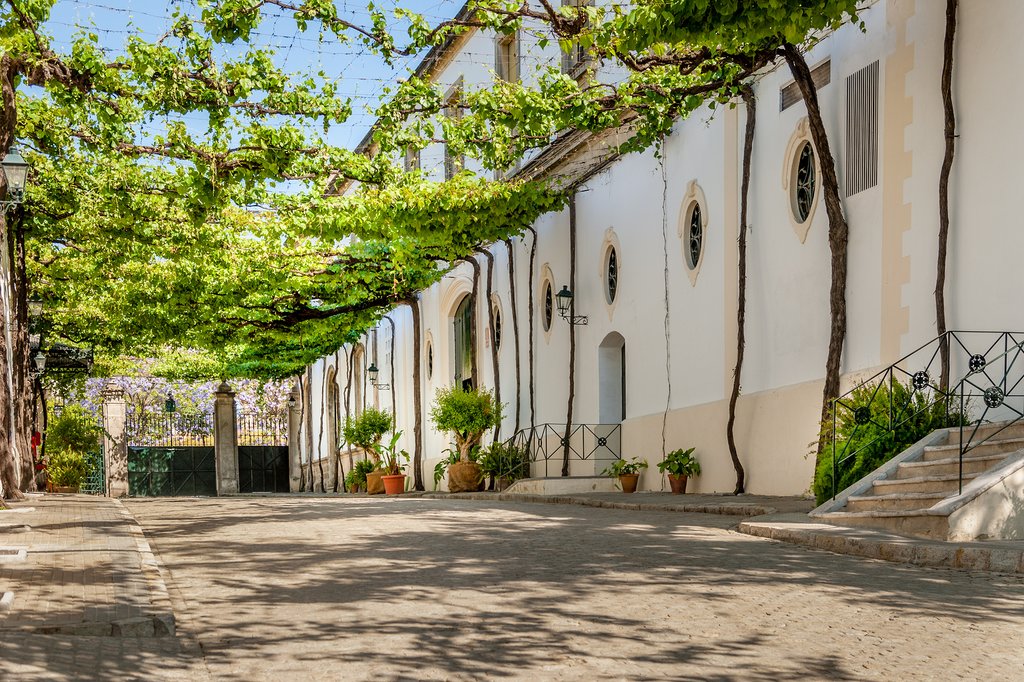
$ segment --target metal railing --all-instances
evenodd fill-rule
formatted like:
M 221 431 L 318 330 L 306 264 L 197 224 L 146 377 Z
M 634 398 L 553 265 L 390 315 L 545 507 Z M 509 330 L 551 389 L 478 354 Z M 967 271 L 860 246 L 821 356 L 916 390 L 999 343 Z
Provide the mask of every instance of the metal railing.
M 129 414 L 126 419 L 126 437 L 128 446 L 167 447 L 208 447 L 214 445 L 213 422 L 212 416 L 206 413 L 190 414 L 180 412 L 162 413 L 143 412 L 139 414 Z
M 566 425 L 546 423 L 521 430 L 505 441 L 506 445 L 520 449 L 529 465 L 529 473 L 539 477 L 542 466 L 544 476 L 561 475 L 566 443 L 569 447 L 570 475 L 597 475 L 608 464 L 621 458 L 621 424 L 573 424 L 566 434 Z
M 832 499 L 837 496 L 840 473 L 850 461 L 887 438 L 894 439 L 897 429 L 909 428 L 937 415 L 944 415 L 941 427 L 959 427 L 959 462 L 958 491 L 963 491 L 963 459 L 966 454 L 1024 418 L 1024 332 L 949 331 L 918 348 L 833 401 L 831 431 L 832 459 Z M 939 374 L 944 346 L 949 354 L 948 388 L 942 388 Z M 856 436 L 873 428 L 879 433 L 865 441 Z M 994 428 L 981 429 L 985 424 L 993 424 Z
M 237 446 L 288 446 L 287 418 L 286 414 L 264 413 L 240 413 L 236 415 Z

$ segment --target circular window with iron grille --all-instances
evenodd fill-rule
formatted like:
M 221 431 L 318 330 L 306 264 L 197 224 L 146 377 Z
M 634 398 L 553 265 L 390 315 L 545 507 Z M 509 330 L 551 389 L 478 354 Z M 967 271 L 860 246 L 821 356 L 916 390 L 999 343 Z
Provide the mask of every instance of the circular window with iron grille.
M 688 213 L 688 217 L 686 235 L 687 242 L 685 251 L 686 255 L 687 266 L 692 270 L 696 269 L 700 263 L 700 259 L 703 246 L 703 222 L 701 209 L 699 203 L 693 202 Z
M 801 224 L 807 221 L 813 210 L 817 184 L 814 151 L 810 141 L 804 141 L 794 159 L 791 194 L 793 215 L 797 222 Z
M 500 350 L 502 338 L 502 321 L 500 305 L 495 301 L 492 308 L 493 313 L 494 339 L 495 349 Z
M 428 380 L 432 378 L 433 364 L 434 357 L 432 343 L 428 340 L 426 348 L 426 362 L 427 378 Z

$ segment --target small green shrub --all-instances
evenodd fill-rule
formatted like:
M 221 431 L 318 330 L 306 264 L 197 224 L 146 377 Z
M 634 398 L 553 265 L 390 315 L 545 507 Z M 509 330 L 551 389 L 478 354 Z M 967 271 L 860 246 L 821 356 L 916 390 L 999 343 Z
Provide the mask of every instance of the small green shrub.
M 701 475 L 701 467 L 699 462 L 693 455 L 695 448 L 692 447 L 685 450 L 681 449 L 674 450 L 666 454 L 665 459 L 657 464 L 658 468 L 660 472 L 678 476 L 695 477 Z
M 832 415 L 828 417 L 821 430 L 824 446 L 816 468 L 813 489 L 818 505 L 833 495 L 833 456 L 838 457 L 838 475 L 835 487 L 837 493 L 861 479 L 936 429 L 958 426 L 966 422 L 964 416 L 958 410 L 950 409 L 947 414 L 946 404 L 937 393 L 935 398 L 892 379 L 886 384 L 870 384 L 855 389 L 836 410 L 836 428 L 837 436 L 834 446 L 832 438 Z M 870 415 L 870 420 L 858 426 L 856 418 L 858 411 L 864 416 Z M 890 414 L 895 416 L 890 425 Z
M 89 474 L 89 467 L 84 453 L 70 449 L 65 448 L 53 451 L 47 455 L 47 470 L 49 479 L 53 485 L 64 487 L 80 487 Z
M 507 443 L 497 441 L 482 451 L 479 462 L 483 473 L 488 476 L 508 479 L 509 483 L 524 478 L 528 475 L 528 460 L 525 448 Z
M 366 489 L 367 473 L 372 473 L 376 468 L 375 463 L 371 460 L 366 459 L 355 462 L 351 471 L 346 475 L 345 479 L 346 489 L 354 485 L 361 489 Z
M 393 434 L 388 445 L 380 446 L 380 452 L 382 456 L 382 468 L 386 475 L 398 475 L 402 473 L 402 461 L 408 462 L 410 455 L 405 449 L 398 449 L 397 444 L 403 432 L 399 430 Z
M 618 459 L 603 470 L 602 475 L 613 477 L 617 477 L 621 475 L 636 474 L 640 473 L 640 471 L 648 468 L 648 462 L 635 457 L 630 460 Z
M 393 426 L 392 415 L 385 411 L 370 407 L 364 410 L 360 415 L 353 419 L 346 420 L 343 430 L 345 441 L 366 450 L 374 459 L 379 461 L 380 456 L 379 447 L 384 434 L 391 430 Z
M 71 450 L 82 454 L 98 450 L 102 431 L 97 422 L 96 417 L 82 406 L 74 404 L 65 405 L 59 415 L 54 416 L 49 419 L 46 431 L 46 438 L 47 450 Z
M 473 448 L 478 446 L 485 432 L 499 423 L 501 419 L 501 408 L 491 392 L 476 388 L 467 391 L 457 386 L 437 390 L 430 415 L 432 420 L 440 431 L 452 431 L 461 461 L 470 461 L 470 453 Z

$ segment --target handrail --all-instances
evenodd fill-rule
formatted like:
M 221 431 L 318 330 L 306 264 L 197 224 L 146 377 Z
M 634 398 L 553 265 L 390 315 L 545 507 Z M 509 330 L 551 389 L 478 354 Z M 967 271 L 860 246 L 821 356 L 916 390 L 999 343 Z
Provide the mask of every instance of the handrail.
M 831 433 L 832 447 L 832 499 L 836 498 L 840 470 L 844 464 L 895 430 L 941 405 L 949 423 L 960 427 L 958 491 L 963 491 L 963 456 L 1024 418 L 1024 332 L 948 331 L 914 350 L 833 401 Z M 868 407 L 852 405 L 851 396 L 873 386 L 868 404 L 873 404 L 884 386 L 888 402 L 881 417 Z M 949 347 L 949 368 L 950 386 L 944 389 L 932 381 L 934 365 L 940 361 L 943 346 Z M 847 451 L 859 430 L 871 424 L 884 430 L 884 434 L 862 444 L 851 451 Z M 853 421 L 854 428 L 845 438 L 840 451 L 839 416 L 843 409 Z M 906 387 L 908 399 L 903 403 L 894 402 L 894 387 L 897 383 Z M 994 422 L 993 418 L 1004 423 L 997 429 L 979 438 L 979 430 L 984 424 Z

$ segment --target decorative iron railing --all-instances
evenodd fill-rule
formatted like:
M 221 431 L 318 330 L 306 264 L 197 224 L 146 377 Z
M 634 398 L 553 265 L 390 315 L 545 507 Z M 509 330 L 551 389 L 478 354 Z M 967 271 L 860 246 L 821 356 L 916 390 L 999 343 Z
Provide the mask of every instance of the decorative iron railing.
M 128 446 L 169 447 L 201 447 L 214 445 L 213 422 L 212 416 L 205 413 L 191 414 L 179 412 L 161 413 L 144 412 L 137 414 L 129 414 L 126 419 L 126 437 Z
M 567 444 L 569 457 L 569 475 L 597 475 L 610 463 L 621 458 L 621 424 L 573 424 L 567 432 L 565 424 L 545 423 L 521 430 L 505 442 L 506 446 L 515 448 L 522 453 L 523 460 L 528 466 L 526 473 L 535 476 L 561 475 Z
M 958 491 L 963 492 L 963 456 L 1024 418 L 1024 332 L 950 331 L 925 344 L 865 381 L 833 402 L 831 431 L 832 459 L 832 499 L 836 497 L 841 473 L 850 462 L 885 438 L 893 438 L 896 431 L 939 411 L 945 414 L 946 424 L 959 428 L 959 462 Z M 947 387 L 941 385 L 940 369 L 943 347 L 948 348 L 949 364 Z M 863 434 L 872 430 L 878 434 L 872 438 L 864 438 Z M 841 427 L 845 423 L 853 427 L 845 430 Z M 995 425 L 983 430 L 985 424 Z
M 237 446 L 288 446 L 287 416 L 283 414 L 265 413 L 239 413 L 236 418 L 237 426 Z

